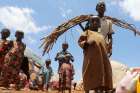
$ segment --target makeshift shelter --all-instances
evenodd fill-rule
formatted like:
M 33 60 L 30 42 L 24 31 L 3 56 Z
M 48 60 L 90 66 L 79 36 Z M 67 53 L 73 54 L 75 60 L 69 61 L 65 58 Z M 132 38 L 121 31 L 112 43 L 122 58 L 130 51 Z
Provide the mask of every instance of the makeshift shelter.
M 44 63 L 44 61 L 30 49 L 28 48 L 27 47 L 24 54 L 26 58 L 27 57 L 28 60 L 26 60 L 30 63 L 28 64 L 29 66 L 29 71 L 31 80 L 35 79 L 36 78 L 36 74 L 37 74 L 40 68 Z

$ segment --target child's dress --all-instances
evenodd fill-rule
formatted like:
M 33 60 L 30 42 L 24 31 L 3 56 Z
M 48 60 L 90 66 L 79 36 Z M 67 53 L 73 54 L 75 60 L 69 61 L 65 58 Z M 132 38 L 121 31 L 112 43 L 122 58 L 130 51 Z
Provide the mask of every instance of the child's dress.
M 50 66 L 48 67 L 43 66 L 41 69 L 41 73 L 43 74 L 44 78 L 44 86 L 47 88 L 49 84 L 51 78 L 53 74 L 52 68 Z

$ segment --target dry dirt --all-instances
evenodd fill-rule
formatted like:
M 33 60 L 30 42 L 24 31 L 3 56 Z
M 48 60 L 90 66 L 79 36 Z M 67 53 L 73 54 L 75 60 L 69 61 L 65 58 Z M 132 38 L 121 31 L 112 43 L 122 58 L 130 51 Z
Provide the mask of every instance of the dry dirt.
M 18 91 L 14 90 L 9 90 L 2 88 L 0 88 L 0 93 L 58 93 L 58 91 L 54 91 L 50 90 L 48 92 L 40 91 L 42 90 L 37 91 L 29 90 L 22 90 Z M 83 93 L 85 92 L 79 91 L 72 91 L 72 93 Z M 64 92 L 67 93 L 68 93 L 68 91 Z M 59 93 L 60 93 L 60 92 L 59 91 Z

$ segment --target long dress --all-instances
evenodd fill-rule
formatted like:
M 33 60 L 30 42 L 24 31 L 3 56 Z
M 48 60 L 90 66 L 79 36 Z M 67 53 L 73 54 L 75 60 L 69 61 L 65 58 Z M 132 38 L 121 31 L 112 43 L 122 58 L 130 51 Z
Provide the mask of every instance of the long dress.
M 18 84 L 20 81 L 19 73 L 20 71 L 21 64 L 23 60 L 25 47 L 26 47 L 24 43 L 15 41 L 13 41 L 13 46 L 10 51 L 6 54 L 4 61 L 4 66 L 3 70 L 4 72 L 3 77 L 3 81 L 6 85 L 9 84 Z
M 44 78 L 44 83 L 45 87 L 48 87 L 50 80 L 53 74 L 53 71 L 51 67 L 50 66 L 48 67 L 43 66 L 41 69 L 41 73 L 43 74 Z
M 4 63 L 4 58 L 6 54 L 7 54 L 11 47 L 11 42 L 7 40 L 0 40 L 0 73 L 1 73 Z
M 113 88 L 112 79 L 112 71 L 109 59 L 107 55 L 106 46 L 106 45 L 103 35 L 102 36 L 99 32 L 95 32 L 93 31 L 88 30 L 83 33 L 82 34 L 79 39 L 78 41 L 79 45 L 83 50 L 84 56 L 84 61 L 82 70 L 83 78 L 84 89 L 87 90 L 94 90 L 95 88 L 104 87 L 111 89 Z M 88 44 L 88 47 L 85 47 L 85 42 L 89 43 Z
M 74 69 L 72 64 L 69 62 L 65 63 L 67 62 L 63 63 L 61 67 L 60 66 L 60 70 L 59 74 L 60 72 L 61 83 L 64 84 L 60 86 L 67 89 L 71 89 L 72 82 L 74 73 Z

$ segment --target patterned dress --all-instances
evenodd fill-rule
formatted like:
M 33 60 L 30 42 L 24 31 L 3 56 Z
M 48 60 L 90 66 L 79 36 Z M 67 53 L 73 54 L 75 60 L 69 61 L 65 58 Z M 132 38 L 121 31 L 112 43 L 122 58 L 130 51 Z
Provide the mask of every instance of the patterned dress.
M 62 88 L 70 89 L 71 87 L 71 82 L 73 78 L 74 73 L 74 69 L 72 64 L 69 62 L 72 61 L 73 63 L 74 59 L 74 56 L 73 58 L 72 54 L 67 51 L 60 51 L 62 52 L 58 52 L 56 57 L 55 60 L 57 61 L 58 59 L 59 63 L 59 69 L 58 67 L 59 78 L 59 87 Z
M 24 51 L 26 47 L 24 43 L 15 41 L 13 41 L 13 46 L 10 51 L 6 54 L 4 61 L 4 66 L 3 70 L 4 72 L 3 76 L 3 80 L 5 84 L 18 84 L 20 80 L 19 75 L 21 65 L 24 55 Z
M 66 89 L 71 89 L 72 82 L 74 74 L 74 69 L 72 64 L 70 63 L 63 63 L 60 69 L 60 73 L 59 71 L 60 77 L 59 77 L 61 80 L 61 86 L 59 87 L 62 87 Z
M 66 62 L 66 57 L 69 57 L 69 61 L 72 61 L 73 63 L 74 59 L 74 58 L 70 52 L 66 51 L 65 51 L 61 50 L 63 51 L 58 52 L 55 58 L 56 62 L 58 59 L 59 64 L 58 71 L 59 72 L 61 65 Z
M 7 54 L 11 47 L 11 42 L 7 40 L 0 40 L 0 73 L 1 73 L 4 62 L 4 58 L 6 54 Z

